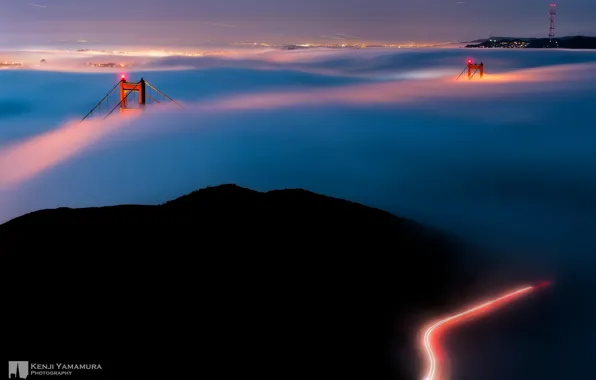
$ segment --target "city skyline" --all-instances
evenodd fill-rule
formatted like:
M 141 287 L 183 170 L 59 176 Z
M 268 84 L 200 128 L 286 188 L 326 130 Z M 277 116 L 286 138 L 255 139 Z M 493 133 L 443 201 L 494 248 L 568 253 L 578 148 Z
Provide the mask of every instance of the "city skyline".
M 0 43 L 45 43 L 49 41 L 86 39 L 107 43 L 163 43 L 182 44 L 225 43 L 249 40 L 279 43 L 312 42 L 349 42 L 462 41 L 492 36 L 543 37 L 548 35 L 548 2 L 543 0 L 528 0 L 523 2 L 504 0 L 496 3 L 485 0 L 451 1 L 441 0 L 423 0 L 413 3 L 394 0 L 328 0 L 323 3 L 313 0 L 298 2 L 287 0 L 256 0 L 249 3 L 238 0 L 217 1 L 213 0 L 190 1 L 186 0 L 152 1 L 130 0 L 124 3 L 113 0 L 104 0 L 99 8 L 95 1 L 80 2 L 71 0 L 39 0 L 33 4 L 10 0 L 0 5 Z M 589 0 L 569 0 L 558 5 L 557 35 L 596 35 L 596 25 L 592 22 L 596 15 L 596 2 Z

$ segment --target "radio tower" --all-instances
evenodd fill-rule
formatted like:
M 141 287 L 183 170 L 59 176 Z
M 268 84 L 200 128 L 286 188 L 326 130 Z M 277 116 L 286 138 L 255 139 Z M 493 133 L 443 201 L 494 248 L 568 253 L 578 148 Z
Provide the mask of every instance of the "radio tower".
M 552 43 L 552 40 L 555 36 L 555 22 L 556 8 L 556 4 L 550 4 L 549 7 L 549 12 L 548 12 L 550 20 L 549 33 L 549 39 Z

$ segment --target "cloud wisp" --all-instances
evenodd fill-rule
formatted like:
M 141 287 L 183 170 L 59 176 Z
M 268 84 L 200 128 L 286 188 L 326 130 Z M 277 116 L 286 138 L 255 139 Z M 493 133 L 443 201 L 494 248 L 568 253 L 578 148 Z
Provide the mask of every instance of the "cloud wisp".
M 119 128 L 125 128 L 137 115 L 128 113 L 126 117 L 119 115 L 120 119 L 112 118 L 106 121 L 100 120 L 93 120 L 82 122 L 75 121 L 69 122 L 55 129 L 30 138 L 24 141 L 11 144 L 5 147 L 0 147 L 0 189 L 17 186 L 23 182 L 74 157 Z

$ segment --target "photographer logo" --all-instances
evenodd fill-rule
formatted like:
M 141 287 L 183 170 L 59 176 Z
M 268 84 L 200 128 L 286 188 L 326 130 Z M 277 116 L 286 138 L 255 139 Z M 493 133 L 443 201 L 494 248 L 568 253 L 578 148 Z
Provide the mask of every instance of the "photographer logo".
M 70 376 L 76 373 L 82 375 L 90 372 L 103 371 L 102 364 L 75 363 L 46 363 L 23 361 L 9 361 L 9 380 L 23 380 L 29 378 L 29 380 L 41 376 Z
M 29 374 L 29 361 L 9 361 L 9 379 L 26 379 Z

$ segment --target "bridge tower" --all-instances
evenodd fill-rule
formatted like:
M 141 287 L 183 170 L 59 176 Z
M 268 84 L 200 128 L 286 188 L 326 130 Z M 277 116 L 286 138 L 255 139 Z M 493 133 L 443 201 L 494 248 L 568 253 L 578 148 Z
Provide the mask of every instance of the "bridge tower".
M 459 80 L 462 75 L 467 71 L 468 77 L 469 81 L 470 80 L 478 73 L 481 79 L 484 75 L 484 66 L 483 62 L 478 63 L 474 63 L 472 59 L 469 59 L 466 66 L 456 79 L 457 80 Z
M 479 63 L 473 63 L 473 61 L 469 60 L 467 65 L 468 79 L 471 79 L 473 75 L 477 72 L 479 73 L 481 79 L 483 77 L 484 71 L 484 66 L 482 62 L 478 64 Z
M 144 108 L 146 104 L 146 83 L 142 77 L 139 82 L 127 82 L 126 78 L 123 74 L 120 83 L 120 113 L 124 112 L 128 110 L 134 110 L 138 108 L 129 107 L 127 98 L 128 98 L 130 92 L 134 92 L 138 93 L 139 108 Z

